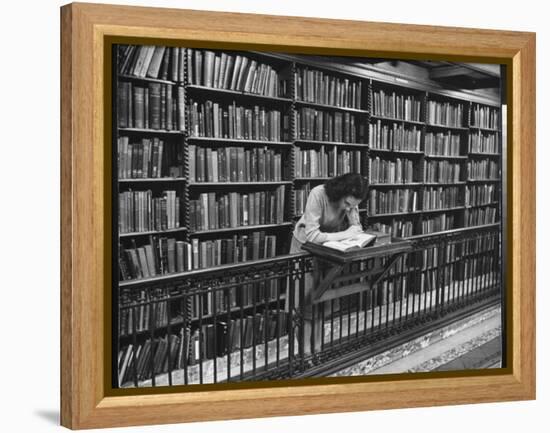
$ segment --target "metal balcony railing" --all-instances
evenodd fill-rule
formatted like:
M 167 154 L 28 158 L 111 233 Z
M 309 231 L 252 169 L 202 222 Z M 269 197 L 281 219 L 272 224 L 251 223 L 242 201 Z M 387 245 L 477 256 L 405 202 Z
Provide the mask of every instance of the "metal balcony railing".
M 122 387 L 136 387 L 217 383 L 302 377 L 310 371 L 321 371 L 345 356 L 349 359 L 371 345 L 412 329 L 425 329 L 433 321 L 454 312 L 467 309 L 483 300 L 498 299 L 501 291 L 501 240 L 498 228 L 484 228 L 413 240 L 413 250 L 392 265 L 389 272 L 374 285 L 376 278 L 367 271 L 369 264 L 363 261 L 349 265 L 335 281 L 332 287 L 364 284 L 364 290 L 319 303 L 313 310 L 313 319 L 308 327 L 303 314 L 305 279 L 313 270 L 313 255 L 302 253 L 187 272 L 162 282 L 137 282 L 120 288 L 118 311 L 119 335 L 117 341 L 118 384 Z M 311 338 L 311 344 L 306 344 L 306 338 Z

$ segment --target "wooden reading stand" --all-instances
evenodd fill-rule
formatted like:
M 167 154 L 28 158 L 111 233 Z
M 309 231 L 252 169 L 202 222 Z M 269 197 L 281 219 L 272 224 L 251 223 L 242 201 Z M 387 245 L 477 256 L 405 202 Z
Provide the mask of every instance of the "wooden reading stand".
M 385 275 L 398 258 L 412 250 L 412 245 L 410 241 L 399 238 L 391 238 L 391 243 L 370 246 L 345 252 L 321 245 L 307 242 L 301 247 L 314 256 L 313 286 L 312 299 L 313 303 L 317 303 L 346 296 L 354 293 L 361 292 L 377 284 Z M 347 264 L 365 262 L 360 271 L 351 273 L 342 273 Z M 331 288 L 333 284 L 357 279 L 362 277 L 367 280 Z

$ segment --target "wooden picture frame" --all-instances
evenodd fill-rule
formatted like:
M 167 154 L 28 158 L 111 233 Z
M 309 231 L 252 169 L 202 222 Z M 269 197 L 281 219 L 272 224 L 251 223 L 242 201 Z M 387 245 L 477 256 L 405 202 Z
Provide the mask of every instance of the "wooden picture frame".
M 61 425 L 74 429 L 278 416 L 531 399 L 535 397 L 535 37 L 533 33 L 248 14 L 74 3 L 61 7 L 61 401 Z M 109 349 L 104 336 L 112 327 L 104 306 L 111 302 L 104 288 L 110 284 L 110 212 L 107 156 L 104 123 L 106 116 L 104 68 L 110 45 L 118 36 L 152 41 L 203 42 L 224 44 L 228 47 L 324 54 L 503 63 L 508 67 L 508 118 L 506 233 L 509 240 L 505 261 L 506 297 L 507 367 L 494 372 L 477 371 L 462 374 L 424 373 L 370 377 L 355 381 L 276 386 L 252 386 L 227 389 L 175 393 L 163 390 L 133 390 L 131 394 L 114 391 L 106 378 L 109 365 L 105 360 Z

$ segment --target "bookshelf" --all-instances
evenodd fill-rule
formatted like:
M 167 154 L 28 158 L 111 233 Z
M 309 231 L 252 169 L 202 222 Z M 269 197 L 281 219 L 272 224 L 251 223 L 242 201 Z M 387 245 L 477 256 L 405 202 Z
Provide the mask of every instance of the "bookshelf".
M 310 189 L 334 176 L 354 170 L 369 179 L 368 197 L 359 207 L 364 226 L 409 239 L 499 224 L 501 163 L 502 152 L 499 102 L 419 84 L 407 85 L 383 74 L 371 75 L 340 65 L 310 61 L 303 57 L 265 53 L 193 49 L 174 47 L 120 46 L 115 54 L 113 140 L 116 150 L 113 185 L 113 207 L 120 220 L 113 221 L 118 241 L 113 247 L 113 257 L 117 257 L 121 275 L 114 277 L 113 285 L 122 305 L 126 305 L 125 327 L 141 323 L 134 346 L 154 337 L 144 327 L 146 305 L 160 305 L 160 335 L 166 326 L 179 333 L 169 347 L 187 341 L 204 338 L 194 332 L 213 321 L 211 307 L 196 306 L 200 296 L 174 302 L 167 292 L 153 296 L 155 283 L 207 269 L 287 254 L 294 225 L 303 212 Z M 243 293 L 217 300 L 230 321 L 236 311 L 254 314 Z M 271 293 L 261 310 L 267 317 L 282 305 L 284 286 L 270 286 Z M 185 324 L 181 318 L 192 309 L 203 311 Z M 122 346 L 130 344 L 130 332 L 120 335 Z M 212 356 L 216 349 L 210 347 L 204 357 Z M 220 330 L 204 329 L 205 335 Z
M 482 104 L 440 91 L 411 89 L 399 84 L 377 83 L 373 79 L 371 91 L 375 106 L 371 118 L 369 138 L 369 162 L 375 170 L 370 172 L 370 194 L 375 194 L 375 199 L 369 201 L 369 212 L 365 220 L 368 225 L 377 230 L 391 232 L 393 236 L 415 239 L 436 233 L 448 233 L 474 226 L 498 223 L 499 189 L 501 166 L 499 108 L 497 103 Z M 412 161 L 414 182 L 380 184 L 378 177 L 378 161 L 390 162 L 398 159 Z M 404 189 L 410 187 L 406 199 L 416 192 L 419 205 L 410 207 L 405 213 L 402 208 L 382 213 L 376 212 L 376 206 L 385 206 L 388 194 L 393 193 L 392 199 L 397 195 L 397 188 Z M 399 168 L 390 167 L 390 176 L 398 176 Z M 413 115 L 411 107 L 415 104 L 419 109 Z M 411 132 L 406 134 L 407 125 Z M 395 141 L 399 150 L 394 150 L 395 145 Z

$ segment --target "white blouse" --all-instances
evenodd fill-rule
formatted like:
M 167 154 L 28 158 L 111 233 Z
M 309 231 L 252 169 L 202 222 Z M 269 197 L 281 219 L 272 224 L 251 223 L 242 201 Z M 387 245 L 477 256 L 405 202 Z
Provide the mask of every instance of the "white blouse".
M 327 238 L 327 233 L 346 230 L 350 225 L 361 225 L 359 215 L 359 211 L 357 206 L 352 208 L 348 211 L 336 209 L 337 204 L 330 202 L 326 193 L 324 185 L 318 185 L 311 190 L 306 203 L 305 211 L 297 223 L 293 231 L 294 236 L 299 242 L 304 243 L 307 241 L 319 244 L 325 242 Z

